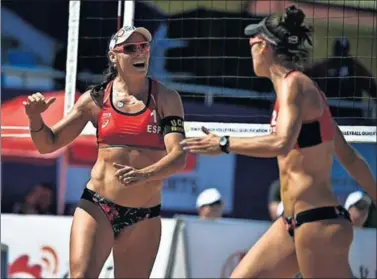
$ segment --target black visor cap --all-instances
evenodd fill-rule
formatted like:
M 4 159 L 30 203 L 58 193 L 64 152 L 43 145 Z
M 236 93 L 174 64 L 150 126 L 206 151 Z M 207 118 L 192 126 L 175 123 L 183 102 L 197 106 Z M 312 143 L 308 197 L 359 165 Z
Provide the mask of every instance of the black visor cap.
M 257 24 L 251 24 L 245 27 L 244 34 L 249 37 L 255 36 L 259 34 L 263 35 L 265 37 L 270 41 L 273 43 L 277 44 L 281 41 L 279 39 L 270 32 L 266 26 L 266 22 L 267 18 L 264 18 L 262 21 Z

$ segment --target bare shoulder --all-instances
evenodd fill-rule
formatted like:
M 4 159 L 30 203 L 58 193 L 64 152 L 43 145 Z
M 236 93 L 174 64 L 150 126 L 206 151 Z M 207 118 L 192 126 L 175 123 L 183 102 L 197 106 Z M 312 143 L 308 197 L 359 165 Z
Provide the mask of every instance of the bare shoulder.
M 178 92 L 168 87 L 164 84 L 158 81 L 156 81 L 158 85 L 158 93 L 159 99 L 163 100 L 167 100 L 171 101 L 172 99 L 176 99 L 180 100 L 181 98 Z
M 302 99 L 302 98 L 305 94 L 306 84 L 308 84 L 308 77 L 304 74 L 302 72 L 296 71 L 290 74 L 285 78 L 283 80 L 282 84 L 281 95 L 282 99 L 289 100 L 293 100 Z
M 163 116 L 173 115 L 182 116 L 183 118 L 183 106 L 181 98 L 178 92 L 175 90 L 169 88 L 161 82 L 157 82 L 158 86 L 158 93 L 157 95 L 158 101 L 157 101 L 160 105 L 161 111 Z
M 91 90 L 87 90 L 89 91 L 84 92 L 77 100 L 72 110 L 71 109 L 70 115 L 74 115 L 77 117 L 81 117 L 95 124 L 96 120 L 96 116 L 100 110 L 100 109 L 96 104 L 93 99 L 91 95 Z
M 316 119 L 321 116 L 326 105 L 324 104 L 321 90 L 315 81 L 313 81 L 310 77 L 303 73 L 301 73 L 297 78 L 300 83 L 301 89 L 303 110 L 305 111 L 305 120 L 309 120 Z
M 92 91 L 90 90 L 87 91 L 82 94 L 81 95 L 78 99 L 77 102 L 77 104 L 81 106 L 89 105 L 94 102 L 93 101 L 93 100 L 90 93 Z
M 92 110 L 95 105 L 95 103 L 90 93 L 91 93 L 91 90 L 89 90 L 85 92 L 80 96 L 75 104 L 75 108 L 83 111 Z
M 290 75 L 290 79 L 288 76 L 287 81 L 287 82 L 293 85 L 295 84 L 301 86 L 305 85 L 307 83 L 308 85 L 311 80 L 311 78 L 304 73 L 300 71 L 295 71 Z

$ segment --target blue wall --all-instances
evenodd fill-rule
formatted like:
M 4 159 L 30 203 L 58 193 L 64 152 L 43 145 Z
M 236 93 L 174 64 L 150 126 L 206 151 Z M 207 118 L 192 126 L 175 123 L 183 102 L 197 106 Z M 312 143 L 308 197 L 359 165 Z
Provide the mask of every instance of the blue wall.
M 357 190 L 362 190 L 358 184 L 354 181 L 342 166 L 335 158 L 332 170 L 332 181 L 333 189 L 338 198 L 340 202 L 344 202 L 345 199 L 350 192 Z M 356 143 L 351 145 L 365 158 L 369 165 L 375 177 L 376 177 L 376 163 L 377 149 L 375 143 L 367 143 L 369 144 L 361 143 Z

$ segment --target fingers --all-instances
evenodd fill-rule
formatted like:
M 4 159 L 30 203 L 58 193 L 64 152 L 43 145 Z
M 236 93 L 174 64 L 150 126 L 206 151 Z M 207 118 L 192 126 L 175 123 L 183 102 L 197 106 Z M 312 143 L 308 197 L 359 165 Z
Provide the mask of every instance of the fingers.
M 145 183 L 144 182 L 143 176 L 141 176 L 135 172 L 131 175 L 133 176 L 127 176 L 131 174 L 128 174 L 122 178 L 121 183 L 126 186 L 129 187 L 134 187 L 141 186 Z
M 38 102 L 44 97 L 39 93 L 35 93 L 29 96 L 28 97 L 28 101 L 32 103 L 34 102 Z
M 34 97 L 37 102 L 44 102 L 45 98 L 41 93 L 38 92 L 32 95 Z
M 185 151 L 198 148 L 204 148 L 208 145 L 207 144 L 206 142 L 199 139 L 198 140 L 190 141 L 188 141 L 181 145 L 183 150 Z
M 126 174 L 124 175 L 120 175 L 116 176 L 120 183 L 125 184 L 126 182 L 128 183 L 131 181 L 129 180 L 133 180 L 135 178 L 133 177 L 126 176 L 130 174 Z
M 197 153 L 202 151 L 204 152 L 206 151 L 206 147 L 199 145 L 189 145 L 191 146 L 187 146 L 183 147 L 183 150 L 186 151 L 193 153 Z
M 33 103 L 36 102 L 36 97 L 35 99 L 34 95 L 28 96 L 28 99 L 27 99 L 29 103 Z
M 133 186 L 140 185 L 138 184 L 142 183 L 142 178 L 139 176 L 138 176 L 136 172 L 131 172 L 129 173 L 128 173 L 123 176 L 119 177 L 119 181 L 124 185 L 128 187 Z
M 113 166 L 117 169 L 118 169 L 115 173 L 114 175 L 119 177 L 122 176 L 127 173 L 131 171 L 136 170 L 134 168 L 130 167 L 117 163 L 113 163 Z
M 125 177 L 125 179 L 124 177 L 122 181 L 123 183 L 124 184 L 129 184 L 133 182 L 134 182 L 134 178 L 132 177 Z
M 53 96 L 52 98 L 48 99 L 46 103 L 47 105 L 48 106 L 49 106 L 55 102 L 56 100 L 55 96 L 54 98 Z
M 117 176 L 123 176 L 129 173 L 129 172 L 134 171 L 134 168 L 130 167 L 124 167 L 124 168 L 117 170 L 114 175 Z
M 46 98 L 39 92 L 36 93 L 32 95 L 36 97 L 37 97 L 37 98 L 45 100 L 44 99 Z
M 57 99 L 54 97 L 50 98 L 46 103 L 45 98 L 40 92 L 38 92 L 28 96 L 27 99 L 26 103 L 24 103 L 24 105 L 29 104 L 29 105 L 34 104 L 45 104 L 50 105 Z
M 113 166 L 117 169 L 118 169 L 114 174 L 114 175 L 120 182 L 124 184 L 126 183 L 130 183 L 134 178 L 136 174 L 136 170 L 134 168 L 126 166 L 121 164 L 115 163 L 113 163 Z
M 188 152 L 196 154 L 203 154 L 210 155 L 219 153 L 217 149 L 217 145 L 216 144 L 216 149 L 210 142 L 202 141 L 199 141 L 195 142 L 189 142 L 182 147 L 182 149 L 186 152 Z
M 203 126 L 201 128 L 202 132 L 206 134 L 207 137 L 202 137 L 188 138 L 180 142 L 181 147 L 182 146 L 194 144 L 202 141 L 202 142 L 211 138 L 215 136 L 209 131 L 209 129 Z
M 201 129 L 206 135 L 210 134 L 210 132 L 206 127 L 202 126 Z
M 115 163 L 113 163 L 113 166 L 118 169 L 121 169 L 125 167 L 126 166 L 121 164 Z
M 198 140 L 192 141 L 188 141 L 182 146 L 182 150 L 191 152 L 197 150 L 205 150 L 209 148 L 210 147 L 208 143 L 207 142 L 200 139 Z
M 197 143 L 201 141 L 203 139 L 201 138 L 187 138 L 189 139 L 182 140 L 180 143 L 181 146 L 183 146 Z

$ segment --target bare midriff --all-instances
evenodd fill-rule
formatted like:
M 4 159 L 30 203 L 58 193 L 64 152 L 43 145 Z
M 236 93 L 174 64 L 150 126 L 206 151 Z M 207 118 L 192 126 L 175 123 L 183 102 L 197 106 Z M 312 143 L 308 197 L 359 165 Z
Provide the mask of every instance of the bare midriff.
M 115 163 L 132 167 L 136 169 L 141 169 L 151 165 L 157 162 L 166 154 L 166 150 L 155 150 L 123 146 L 121 147 L 112 147 L 100 148 L 98 152 L 98 157 L 96 162 L 91 171 L 91 177 L 87 185 L 87 188 L 97 193 L 103 197 L 121 206 L 134 207 L 151 207 L 161 203 L 161 194 L 162 180 L 150 181 L 143 184 L 138 184 L 134 186 L 128 186 L 121 183 L 115 175 L 117 169 L 112 165 Z
M 314 208 L 339 205 L 332 192 L 331 185 L 331 169 L 333 161 L 333 141 L 328 141 L 315 146 L 302 149 L 293 149 L 285 156 L 278 156 L 278 163 L 280 171 L 281 194 L 284 207 L 284 214 L 287 218 L 293 216 L 300 212 Z

